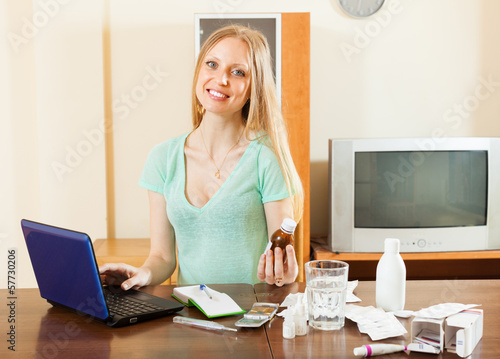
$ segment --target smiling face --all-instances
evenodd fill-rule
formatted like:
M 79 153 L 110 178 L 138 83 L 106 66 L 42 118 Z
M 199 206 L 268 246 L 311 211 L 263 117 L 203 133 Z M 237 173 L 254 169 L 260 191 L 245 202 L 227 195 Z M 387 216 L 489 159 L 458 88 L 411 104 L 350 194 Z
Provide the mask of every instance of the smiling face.
M 218 42 L 206 55 L 201 66 L 196 84 L 196 96 L 207 112 L 213 113 L 218 115 L 231 116 L 239 114 L 250 96 L 250 79 L 249 50 L 248 46 L 243 40 L 232 37 L 227 37 Z

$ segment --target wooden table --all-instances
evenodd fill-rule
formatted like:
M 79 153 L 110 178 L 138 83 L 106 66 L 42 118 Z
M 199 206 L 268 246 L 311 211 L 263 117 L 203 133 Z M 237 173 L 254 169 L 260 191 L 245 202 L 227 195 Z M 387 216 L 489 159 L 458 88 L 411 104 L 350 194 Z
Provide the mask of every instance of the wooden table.
M 282 318 L 276 318 L 269 324 L 257 329 L 238 329 L 237 333 L 204 330 L 172 323 L 173 316 L 166 317 L 121 328 L 112 328 L 58 308 L 54 308 L 39 296 L 38 289 L 18 289 L 15 294 L 16 353 L 9 352 L 7 340 L 9 329 L 7 305 L 9 303 L 7 290 L 0 290 L 0 294 L 4 299 L 2 306 L 0 322 L 0 358 L 122 358 L 308 358 L 354 358 L 352 348 L 371 342 L 368 336 L 359 332 L 355 324 L 347 320 L 343 329 L 331 333 L 309 328 L 308 335 L 291 339 L 282 339 Z M 407 281 L 407 309 L 415 310 L 442 302 L 481 303 L 485 313 L 483 337 L 470 358 L 498 358 L 500 351 L 500 280 L 441 280 L 437 281 Z M 248 311 L 255 300 L 280 303 L 289 293 L 304 292 L 305 283 L 295 283 L 281 288 L 260 284 L 254 286 L 242 284 L 212 285 L 215 290 L 226 292 L 244 309 Z M 360 282 L 354 293 L 364 301 L 358 304 L 365 306 L 374 304 L 375 282 Z M 402 353 L 394 354 L 380 358 L 428 359 L 459 358 L 458 355 L 445 352 L 439 355 L 412 353 L 410 357 Z M 155 286 L 143 290 L 169 299 L 174 286 Z M 205 318 L 197 308 L 185 308 L 177 314 L 197 318 Z M 234 327 L 234 323 L 241 315 L 215 319 L 227 326 Z M 406 336 L 383 341 L 393 343 L 408 343 L 410 332 Z M 410 331 L 410 320 L 402 320 L 405 327 Z
M 111 328 L 62 309 L 53 307 L 40 297 L 38 289 L 17 289 L 16 294 L 16 350 L 15 355 L 7 349 L 8 344 L 6 340 L 8 331 L 4 304 L 2 304 L 0 331 L 0 358 L 39 358 L 84 359 L 117 358 L 123 359 L 184 358 L 229 358 L 237 356 L 239 358 L 272 358 L 264 328 L 255 330 L 243 329 L 236 333 L 204 330 L 172 322 L 174 315 L 120 328 Z M 249 310 L 256 299 L 253 286 L 248 284 L 228 284 L 226 285 L 210 285 L 210 287 L 228 294 L 245 310 Z M 170 298 L 174 287 L 169 285 L 146 288 L 145 291 L 163 297 Z M 196 318 L 207 319 L 196 307 L 186 308 L 176 314 Z M 216 319 L 216 321 L 235 328 L 234 323 L 241 315 Z M 8 297 L 6 290 L 0 290 L 3 299 Z
M 483 304 L 480 308 L 484 309 L 484 325 L 483 337 L 469 359 L 487 358 L 496 359 L 500 356 L 500 280 L 432 280 L 430 281 L 407 281 L 406 302 L 405 309 L 416 310 L 436 304 L 448 302 L 457 302 L 467 304 Z M 308 335 L 283 340 L 282 331 L 283 320 L 277 318 L 271 323 L 271 327 L 267 326 L 266 331 L 274 358 L 356 358 L 353 354 L 353 348 L 372 343 L 385 343 L 408 344 L 410 340 L 411 319 L 405 319 L 401 320 L 408 332 L 405 336 L 374 342 L 365 334 L 360 333 L 355 323 L 346 319 L 344 328 L 338 331 L 326 332 L 308 327 Z M 256 284 L 255 288 L 259 301 L 282 302 L 289 293 L 305 292 L 305 283 L 295 283 L 288 286 L 286 291 L 264 284 Z M 354 292 L 363 301 L 355 304 L 364 306 L 375 305 L 375 282 L 370 281 L 360 283 Z M 383 356 L 379 358 L 404 359 L 437 359 L 448 358 L 461 359 L 458 355 L 445 351 L 438 355 L 413 352 L 409 357 L 403 352 Z

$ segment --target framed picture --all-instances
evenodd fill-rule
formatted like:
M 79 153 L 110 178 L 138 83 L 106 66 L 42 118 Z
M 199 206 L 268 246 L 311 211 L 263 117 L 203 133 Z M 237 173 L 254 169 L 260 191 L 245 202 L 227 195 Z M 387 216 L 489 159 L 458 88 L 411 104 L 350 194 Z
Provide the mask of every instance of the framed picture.
M 269 43 L 277 89 L 278 98 L 281 102 L 281 14 L 277 13 L 273 14 L 254 14 L 246 13 L 242 14 L 229 13 L 225 14 L 195 14 L 195 56 L 197 57 L 201 47 L 204 42 L 215 30 L 228 25 L 235 24 L 249 27 L 261 31 L 266 37 Z

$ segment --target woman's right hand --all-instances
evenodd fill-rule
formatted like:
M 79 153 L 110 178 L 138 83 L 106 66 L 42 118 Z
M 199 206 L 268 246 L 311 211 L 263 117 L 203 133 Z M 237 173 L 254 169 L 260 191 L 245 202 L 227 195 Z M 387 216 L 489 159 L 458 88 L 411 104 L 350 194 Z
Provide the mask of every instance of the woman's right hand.
M 131 288 L 136 289 L 149 285 L 151 281 L 151 270 L 142 267 L 138 268 L 124 263 L 107 263 L 99 267 L 99 270 L 103 284 L 110 285 L 120 285 L 123 290 L 127 290 Z

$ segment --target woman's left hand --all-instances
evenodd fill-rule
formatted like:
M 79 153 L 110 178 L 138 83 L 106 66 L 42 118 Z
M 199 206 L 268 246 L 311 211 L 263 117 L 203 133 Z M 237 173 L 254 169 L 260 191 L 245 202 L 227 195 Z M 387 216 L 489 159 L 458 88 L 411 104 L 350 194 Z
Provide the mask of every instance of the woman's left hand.
M 265 253 L 261 255 L 258 265 L 257 276 L 260 281 L 264 281 L 270 285 L 274 284 L 279 287 L 294 282 L 298 274 L 298 266 L 293 245 L 288 245 L 286 248 L 287 262 L 283 264 L 283 252 L 278 246 L 274 251 L 274 264 L 273 261 L 273 254 L 271 250 L 269 250 Z

